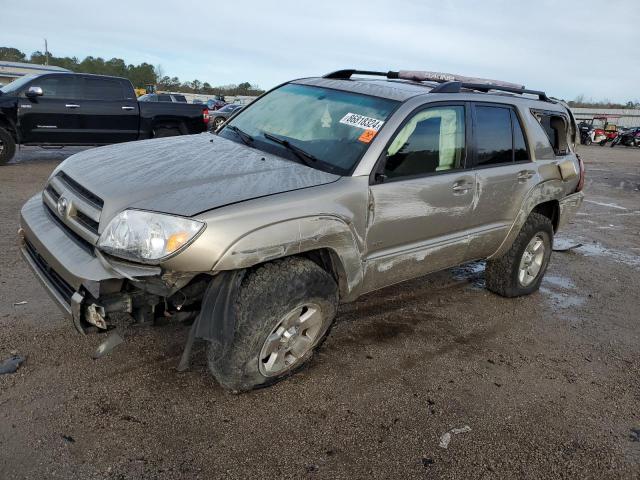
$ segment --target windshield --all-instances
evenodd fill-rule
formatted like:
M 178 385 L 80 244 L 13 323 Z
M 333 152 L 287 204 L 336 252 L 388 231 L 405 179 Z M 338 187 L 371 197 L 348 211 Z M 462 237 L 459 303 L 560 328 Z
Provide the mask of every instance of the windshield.
M 300 150 L 312 157 L 314 168 L 346 175 L 361 158 L 371 141 L 398 104 L 396 101 L 354 93 L 296 84 L 287 84 L 257 100 L 241 112 L 219 132 L 220 136 L 242 143 L 243 139 L 237 130 L 251 137 L 250 146 L 295 160 L 299 160 Z M 298 149 L 297 153 L 281 142 L 273 141 L 273 135 Z
M 0 91 L 5 94 L 14 94 L 18 92 L 25 85 L 37 76 L 34 75 L 26 75 L 21 77 L 6 85 L 0 88 Z

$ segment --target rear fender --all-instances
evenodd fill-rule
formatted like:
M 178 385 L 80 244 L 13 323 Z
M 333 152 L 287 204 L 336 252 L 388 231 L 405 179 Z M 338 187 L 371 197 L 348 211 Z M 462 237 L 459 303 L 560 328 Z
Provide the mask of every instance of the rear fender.
M 566 183 L 559 179 L 552 179 L 545 182 L 538 184 L 530 190 L 525 198 L 513 224 L 504 240 L 496 252 L 489 257 L 489 259 L 498 258 L 508 251 L 530 214 L 536 206 L 542 203 L 553 200 L 560 200 L 565 197 L 565 190 L 567 187 Z

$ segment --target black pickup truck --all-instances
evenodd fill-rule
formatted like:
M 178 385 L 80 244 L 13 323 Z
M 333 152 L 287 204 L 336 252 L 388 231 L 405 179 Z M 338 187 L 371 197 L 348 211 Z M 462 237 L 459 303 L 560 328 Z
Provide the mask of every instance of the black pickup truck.
M 20 78 L 0 89 L 0 166 L 8 161 L 14 156 L 16 145 L 58 146 L 75 145 L 102 145 L 158 137 L 199 133 L 207 130 L 209 115 L 206 106 L 186 103 L 138 102 L 132 85 L 126 78 L 70 73 L 53 73 L 55 74 L 29 75 Z

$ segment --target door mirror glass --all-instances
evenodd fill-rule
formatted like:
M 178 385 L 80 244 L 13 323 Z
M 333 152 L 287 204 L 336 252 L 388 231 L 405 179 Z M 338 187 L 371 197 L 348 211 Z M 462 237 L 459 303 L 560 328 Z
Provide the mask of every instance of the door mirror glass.
M 42 88 L 38 86 L 32 86 L 30 87 L 29 87 L 25 94 L 26 96 L 30 98 L 34 98 L 39 96 L 43 96 L 44 93 Z

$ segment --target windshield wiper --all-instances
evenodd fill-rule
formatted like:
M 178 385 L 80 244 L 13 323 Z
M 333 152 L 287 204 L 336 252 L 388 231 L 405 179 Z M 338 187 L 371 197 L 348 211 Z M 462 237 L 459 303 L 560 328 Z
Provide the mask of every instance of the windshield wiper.
M 314 164 L 318 161 L 317 157 L 308 152 L 303 149 L 292 144 L 288 141 L 267 132 L 263 132 L 263 136 L 268 139 L 283 146 L 290 151 L 306 165 L 315 168 Z
M 229 129 L 238 135 L 245 145 L 249 145 L 254 142 L 254 138 L 253 137 L 236 126 L 232 125 L 227 125 L 225 128 Z

